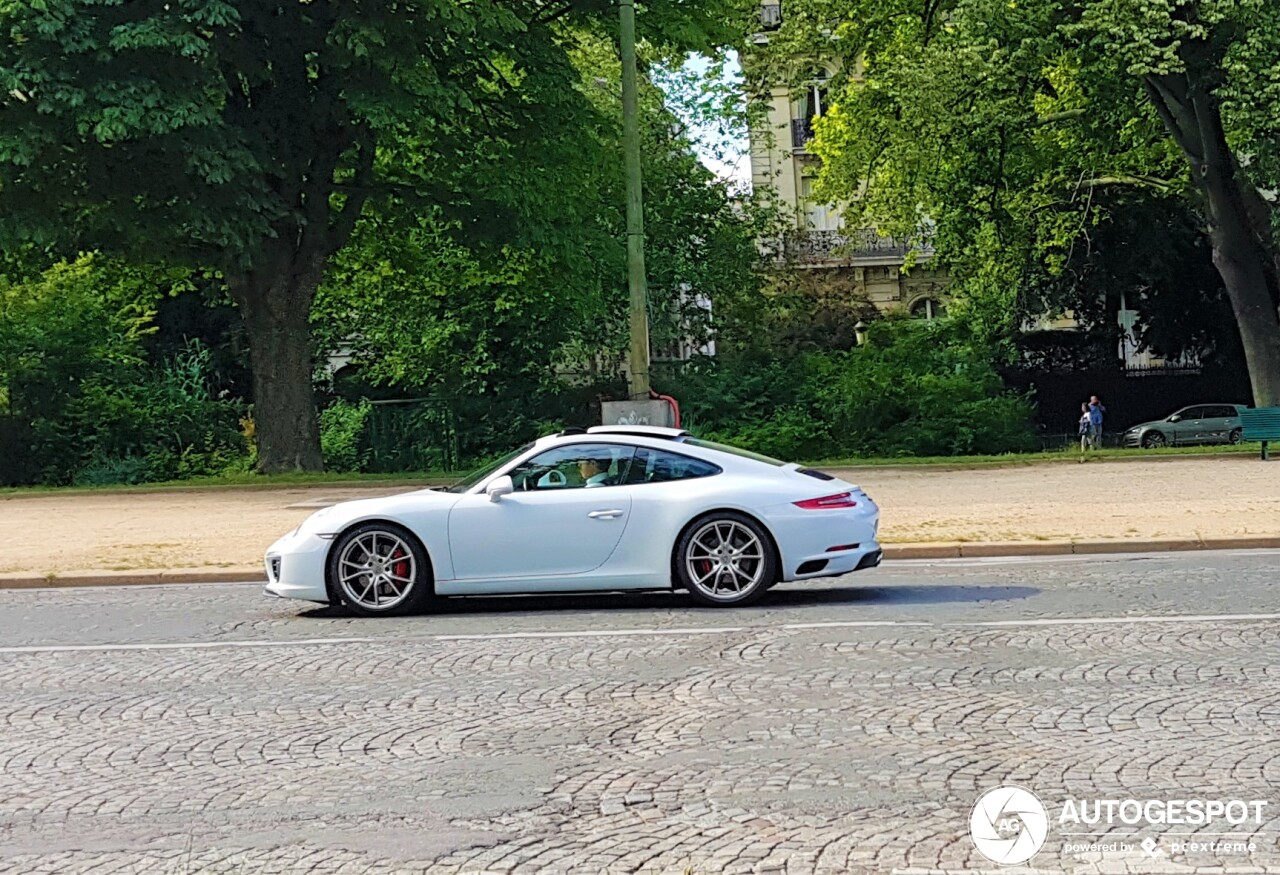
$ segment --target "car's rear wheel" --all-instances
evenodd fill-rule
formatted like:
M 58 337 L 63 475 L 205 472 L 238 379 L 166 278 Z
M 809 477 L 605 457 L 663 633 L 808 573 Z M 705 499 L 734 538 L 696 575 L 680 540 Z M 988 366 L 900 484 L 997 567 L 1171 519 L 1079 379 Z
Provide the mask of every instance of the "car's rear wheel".
M 1242 428 L 1235 428 L 1230 431 L 1228 435 L 1228 442 L 1231 444 L 1239 444 L 1242 439 Z
M 402 527 L 386 522 L 371 522 L 354 527 L 341 535 L 330 552 L 328 563 L 328 582 L 331 596 L 345 604 L 351 612 L 364 616 L 381 616 L 411 613 L 424 607 L 431 597 L 433 586 L 432 573 L 427 555 L 417 539 Z
M 1163 433 L 1156 431 L 1150 431 L 1142 437 L 1142 446 L 1148 448 L 1158 448 L 1167 445 L 1167 440 Z
M 677 580 L 696 601 L 705 605 L 722 606 L 749 604 L 760 597 L 777 577 L 778 560 L 770 539 L 760 524 L 746 515 L 729 511 L 719 511 L 700 518 L 688 526 L 676 545 L 674 565 Z

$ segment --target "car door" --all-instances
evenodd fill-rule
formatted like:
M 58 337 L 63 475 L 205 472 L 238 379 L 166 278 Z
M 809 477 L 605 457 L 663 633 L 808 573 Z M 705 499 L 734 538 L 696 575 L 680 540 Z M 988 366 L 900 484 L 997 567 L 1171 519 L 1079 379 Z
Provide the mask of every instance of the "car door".
M 1204 441 L 1218 443 L 1227 442 L 1230 429 L 1235 425 L 1233 418 L 1236 413 L 1235 408 L 1224 405 L 1212 405 L 1207 408 L 1202 432 Z
M 616 548 L 630 520 L 631 496 L 623 484 L 634 448 L 626 445 L 582 442 L 553 447 L 520 464 L 510 472 L 516 490 L 494 502 L 485 494 L 465 495 L 455 504 L 449 515 L 448 534 L 455 577 L 460 580 L 491 580 L 569 576 L 591 572 L 605 563 Z
M 1175 443 L 1180 444 L 1190 444 L 1200 442 L 1204 427 L 1203 419 L 1204 419 L 1205 406 L 1196 406 L 1186 408 L 1179 412 L 1180 420 L 1173 424 Z

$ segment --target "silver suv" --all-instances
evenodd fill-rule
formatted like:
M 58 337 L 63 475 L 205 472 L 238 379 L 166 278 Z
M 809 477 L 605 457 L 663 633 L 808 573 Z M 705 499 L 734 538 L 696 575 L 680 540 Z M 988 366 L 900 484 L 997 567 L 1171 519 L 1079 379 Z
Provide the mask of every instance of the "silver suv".
M 1248 405 L 1226 404 L 1199 404 L 1180 409 L 1165 419 L 1141 423 L 1130 428 L 1124 433 L 1123 444 L 1127 447 L 1159 447 L 1163 446 L 1217 443 L 1239 443 L 1242 435 L 1239 410 Z

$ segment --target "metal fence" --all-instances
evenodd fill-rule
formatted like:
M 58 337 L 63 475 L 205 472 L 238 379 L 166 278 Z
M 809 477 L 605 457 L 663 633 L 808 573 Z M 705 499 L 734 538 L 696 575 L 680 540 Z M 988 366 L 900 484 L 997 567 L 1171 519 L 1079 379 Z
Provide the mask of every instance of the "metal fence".
M 1081 441 L 1079 433 L 1043 433 L 1038 436 L 1041 451 L 1048 452 L 1062 450 L 1079 449 Z M 1104 432 L 1101 441 L 1101 447 L 1106 448 L 1120 448 L 1124 446 L 1122 432 Z
M 455 415 L 447 402 L 433 397 L 383 401 L 373 401 L 366 432 L 369 449 L 368 470 L 381 473 L 404 471 L 453 471 L 459 468 L 459 450 Z

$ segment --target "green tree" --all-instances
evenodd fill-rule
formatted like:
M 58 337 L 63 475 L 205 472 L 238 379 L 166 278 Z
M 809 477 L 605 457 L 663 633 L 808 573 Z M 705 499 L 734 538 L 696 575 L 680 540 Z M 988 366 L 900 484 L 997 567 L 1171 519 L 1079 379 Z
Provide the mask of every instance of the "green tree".
M 408 202 L 439 207 L 476 234 L 516 222 L 525 211 L 525 182 L 538 179 L 534 192 L 545 191 L 587 111 L 565 51 L 577 29 L 613 20 L 607 0 L 511 0 L 499 4 L 457 0 L 275 0 L 178 0 L 174 2 L 105 3 L 94 0 L 0 2 L 0 108 L 0 221 L 7 245 L 72 236 L 80 246 L 120 253 L 139 263 L 161 262 L 218 268 L 243 317 L 252 359 L 261 470 L 318 469 L 322 461 L 311 384 L 310 308 L 331 258 L 345 247 L 367 201 L 394 192 Z M 643 11 L 641 24 L 658 43 L 698 47 L 728 37 L 722 2 L 682 0 Z
M 366 376 L 378 384 L 455 399 L 480 396 L 535 407 L 539 396 L 563 387 L 558 373 L 596 371 L 597 388 L 606 389 L 627 349 L 625 236 L 618 59 L 609 41 L 583 32 L 570 55 L 580 75 L 575 87 L 595 112 L 579 131 L 572 153 L 559 159 L 555 190 L 537 196 L 537 209 L 522 222 L 525 232 L 495 227 L 481 241 L 441 211 L 426 214 L 394 201 L 369 208 L 358 224 L 351 245 L 336 257 L 316 303 L 315 328 L 329 348 L 350 345 Z M 642 89 L 642 145 L 653 348 L 659 353 L 687 341 L 703 342 L 722 312 L 728 316 L 758 293 L 755 250 L 758 213 L 747 204 L 735 204 L 727 188 L 700 163 L 658 88 L 647 81 Z M 668 62 L 647 45 L 654 70 Z M 539 228 L 536 246 L 529 242 L 528 228 Z
M 929 221 L 942 260 L 955 270 L 961 312 L 995 332 L 1027 314 L 1026 278 L 1039 270 L 1061 271 L 1113 212 L 1100 193 L 1113 188 L 1144 189 L 1163 197 L 1183 197 L 1198 215 L 1233 310 L 1258 404 L 1280 404 L 1280 330 L 1275 205 L 1263 192 L 1280 189 L 1280 67 L 1280 6 L 1263 0 L 1100 0 L 1011 3 L 999 0 L 794 0 L 764 68 L 777 75 L 793 57 L 834 56 L 842 61 L 843 78 L 833 86 L 834 109 L 818 123 L 814 150 L 825 160 L 821 190 L 833 198 L 848 198 L 855 218 L 897 233 L 917 232 Z

